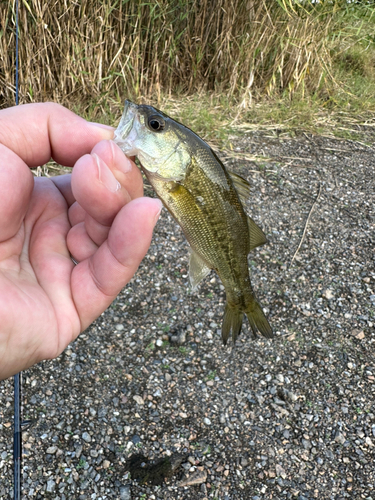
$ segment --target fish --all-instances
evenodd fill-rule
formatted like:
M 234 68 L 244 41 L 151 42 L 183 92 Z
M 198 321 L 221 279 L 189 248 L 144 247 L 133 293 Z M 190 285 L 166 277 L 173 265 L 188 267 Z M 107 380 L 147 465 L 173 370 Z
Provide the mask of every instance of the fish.
M 225 346 L 230 336 L 234 343 L 241 331 L 244 315 L 247 316 L 254 337 L 259 333 L 266 338 L 273 338 L 273 331 L 254 293 L 250 279 L 248 263 L 248 255 L 251 250 L 267 242 L 264 232 L 245 212 L 244 204 L 250 195 L 250 186 L 247 180 L 238 175 L 228 171 L 209 145 L 190 129 L 152 106 L 143 104 L 138 105 L 126 99 L 123 114 L 114 135 L 114 141 L 128 157 L 137 157 L 142 171 L 165 206 L 180 226 L 190 246 L 189 269 L 190 283 L 194 291 L 211 270 L 215 270 L 222 282 L 226 293 L 226 299 L 221 332 L 222 340 Z

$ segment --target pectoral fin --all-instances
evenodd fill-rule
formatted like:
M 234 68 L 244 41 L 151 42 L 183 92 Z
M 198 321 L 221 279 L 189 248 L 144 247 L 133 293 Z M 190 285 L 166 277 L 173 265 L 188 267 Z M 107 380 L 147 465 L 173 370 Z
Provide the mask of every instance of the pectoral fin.
M 248 181 L 239 175 L 234 173 L 235 172 L 228 171 L 241 202 L 245 204 L 250 196 L 250 185 Z
M 247 217 L 248 226 L 250 238 L 250 251 L 257 247 L 266 243 L 267 243 L 267 239 L 261 228 L 248 216 Z
M 208 275 L 211 270 L 201 258 L 200 256 L 191 249 L 190 249 L 189 272 L 189 277 L 191 286 L 194 291 L 200 282 Z

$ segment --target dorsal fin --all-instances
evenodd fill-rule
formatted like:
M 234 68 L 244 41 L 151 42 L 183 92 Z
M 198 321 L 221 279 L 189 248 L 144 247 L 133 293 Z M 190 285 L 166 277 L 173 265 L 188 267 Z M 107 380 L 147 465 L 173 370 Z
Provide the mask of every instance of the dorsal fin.
M 261 228 L 255 223 L 251 217 L 247 216 L 247 220 L 248 224 L 250 239 L 250 251 L 259 246 L 267 243 L 266 237 Z M 232 172 L 228 172 L 239 196 L 240 200 L 244 205 L 250 196 L 250 185 L 248 181 L 239 175 Z

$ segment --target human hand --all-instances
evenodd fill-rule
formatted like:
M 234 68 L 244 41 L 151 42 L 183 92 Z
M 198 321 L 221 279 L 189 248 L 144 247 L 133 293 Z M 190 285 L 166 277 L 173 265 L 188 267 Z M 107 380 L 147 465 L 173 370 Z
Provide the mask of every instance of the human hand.
M 143 197 L 143 183 L 140 171 L 111 140 L 114 130 L 103 125 L 89 123 L 56 103 L 22 105 L 0 111 L 0 379 L 4 379 L 42 360 L 56 357 L 111 304 L 122 288 L 133 276 L 150 245 L 153 229 L 161 209 L 161 201 Z M 34 178 L 29 169 L 46 163 L 51 157 L 59 164 L 74 167 L 71 175 L 48 178 Z M 78 263 L 75 267 L 71 255 Z

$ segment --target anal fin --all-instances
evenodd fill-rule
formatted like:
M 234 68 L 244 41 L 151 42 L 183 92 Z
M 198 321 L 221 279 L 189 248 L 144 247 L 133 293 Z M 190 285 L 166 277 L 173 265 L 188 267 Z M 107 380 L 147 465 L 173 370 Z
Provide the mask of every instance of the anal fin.
M 248 216 L 247 215 L 247 220 L 249 232 L 250 240 L 250 251 L 257 247 L 266 243 L 267 243 L 267 239 L 264 233 L 260 227 L 254 222 L 255 221 Z

